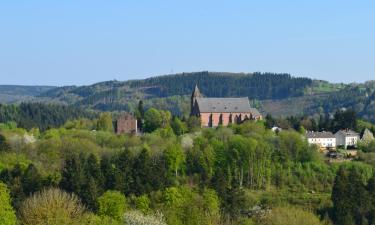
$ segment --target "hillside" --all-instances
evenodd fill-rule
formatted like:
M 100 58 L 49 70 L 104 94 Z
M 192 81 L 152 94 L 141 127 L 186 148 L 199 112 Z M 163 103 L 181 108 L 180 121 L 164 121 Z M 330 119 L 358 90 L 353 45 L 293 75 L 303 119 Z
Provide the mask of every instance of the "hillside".
M 184 114 L 189 106 L 189 96 L 194 85 L 198 84 L 204 94 L 209 97 L 228 97 L 247 96 L 251 99 L 261 100 L 270 99 L 283 99 L 293 97 L 303 96 L 306 89 L 312 86 L 313 80 L 306 78 L 296 78 L 287 74 L 257 73 L 247 74 L 204 72 L 198 72 L 194 73 L 187 73 L 155 77 L 142 80 L 134 80 L 122 82 L 118 81 L 110 81 L 94 84 L 95 85 L 77 87 L 73 86 L 52 89 L 39 95 L 39 97 L 48 98 L 55 101 L 84 106 L 99 110 L 133 110 L 139 100 L 144 100 L 146 106 L 156 106 L 168 109 L 177 114 Z
M 328 82 L 296 77 L 286 74 L 262 73 L 247 73 L 196 72 L 159 76 L 141 80 L 117 81 L 107 81 L 86 86 L 68 86 L 55 88 L 49 87 L 0 86 L 0 102 L 5 103 L 29 101 L 44 101 L 81 106 L 96 110 L 115 111 L 119 110 L 133 111 L 139 100 L 143 100 L 146 108 L 151 106 L 172 111 L 175 114 L 186 115 L 189 111 L 189 96 L 194 85 L 198 84 L 202 92 L 209 97 L 233 97 L 246 96 L 250 98 L 255 107 L 259 107 L 264 114 L 270 113 L 276 116 L 283 116 L 322 113 L 331 113 L 339 108 L 354 108 L 364 119 L 375 121 L 375 82 L 368 82 L 361 84 L 333 84 Z
M 49 86 L 33 86 L 11 85 L 0 85 L 0 103 L 11 103 L 25 101 L 29 101 L 34 100 L 36 95 L 37 96 L 49 90 L 56 88 L 57 87 Z

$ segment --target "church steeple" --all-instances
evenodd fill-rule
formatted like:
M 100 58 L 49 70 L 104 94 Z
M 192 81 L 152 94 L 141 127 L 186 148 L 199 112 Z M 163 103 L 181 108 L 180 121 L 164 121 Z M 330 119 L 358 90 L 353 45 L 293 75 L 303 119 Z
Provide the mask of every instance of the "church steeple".
M 194 108 L 195 106 L 195 102 L 197 98 L 199 98 L 203 97 L 201 93 L 200 92 L 199 88 L 198 88 L 197 84 L 196 84 L 192 93 L 191 98 L 191 115 L 193 115 L 195 111 Z
M 196 84 L 191 97 L 194 98 L 198 98 L 202 97 L 202 96 L 198 87 L 197 84 Z

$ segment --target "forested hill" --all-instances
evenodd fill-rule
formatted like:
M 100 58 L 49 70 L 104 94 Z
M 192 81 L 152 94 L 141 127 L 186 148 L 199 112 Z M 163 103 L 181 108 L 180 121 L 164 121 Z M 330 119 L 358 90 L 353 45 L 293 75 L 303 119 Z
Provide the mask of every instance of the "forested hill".
M 107 81 L 85 86 L 67 86 L 55 88 L 51 87 L 38 87 L 27 89 L 15 86 L 11 87 L 0 86 L 0 103 L 40 101 L 66 104 L 78 106 L 96 110 L 113 111 L 135 111 L 139 100 L 143 100 L 146 108 L 153 107 L 169 110 L 174 114 L 188 114 L 190 105 L 190 95 L 193 87 L 196 83 L 206 97 L 241 97 L 246 96 L 250 98 L 255 106 L 261 109 L 263 114 L 271 113 L 276 116 L 284 116 L 323 113 L 331 113 L 340 108 L 352 108 L 364 119 L 375 121 L 375 82 L 368 82 L 360 84 L 334 84 L 324 81 L 314 80 L 307 78 L 294 77 L 288 74 L 262 73 L 233 73 L 211 72 L 194 72 L 159 76 L 140 80 L 118 81 Z
M 54 101 L 89 107 L 94 109 L 103 110 L 133 110 L 139 100 L 145 100 L 146 107 L 153 106 L 170 110 L 175 113 L 180 114 L 188 112 L 189 102 L 188 98 L 195 84 L 198 84 L 203 94 L 209 97 L 233 97 L 246 96 L 252 99 L 262 100 L 267 99 L 281 99 L 300 96 L 304 95 L 305 90 L 313 85 L 313 80 L 306 78 L 296 78 L 288 74 L 258 73 L 245 74 L 241 73 L 196 72 L 192 73 L 188 73 L 160 76 L 142 80 L 118 81 L 108 81 L 86 86 L 70 86 L 52 89 L 39 95 L 39 97 L 48 98 Z
M 155 77 L 143 80 L 131 81 L 129 83 L 131 88 L 148 88 L 146 92 L 150 94 L 162 97 L 177 95 L 185 95 L 190 94 L 194 85 L 197 84 L 203 93 L 209 97 L 213 96 L 217 97 L 240 96 L 247 96 L 250 98 L 261 99 L 280 99 L 295 96 L 299 96 L 303 95 L 305 88 L 312 85 L 313 80 L 306 78 L 295 78 L 288 74 L 261 73 L 243 74 L 204 72 L 197 72 L 195 73 L 186 73 L 174 75 L 170 75 Z
M 0 85 L 0 102 L 3 103 L 9 103 L 23 101 L 28 101 L 41 94 L 49 90 L 56 88 L 57 87 L 51 86 L 33 86 L 13 85 Z

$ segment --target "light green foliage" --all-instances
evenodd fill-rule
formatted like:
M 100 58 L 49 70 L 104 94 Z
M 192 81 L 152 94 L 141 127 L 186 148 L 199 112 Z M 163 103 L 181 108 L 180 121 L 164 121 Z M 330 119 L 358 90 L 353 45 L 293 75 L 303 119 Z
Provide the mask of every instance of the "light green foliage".
M 85 213 L 78 221 L 77 225 L 123 225 L 123 222 L 121 221 L 116 220 L 110 217 L 104 216 L 100 216 L 96 215 L 93 213 Z
M 183 225 L 210 225 L 219 224 L 220 208 L 219 199 L 215 191 L 207 189 L 202 192 L 204 193 L 198 193 L 188 188 L 181 187 L 179 188 L 168 188 L 164 191 L 163 196 L 163 202 L 165 205 L 164 211 L 166 216 L 166 220 L 168 224 Z
M 9 121 L 5 123 L 0 123 L 0 130 L 13 130 L 17 128 L 17 123 L 13 121 Z
M 171 119 L 171 113 L 167 111 L 159 110 L 158 110 L 154 108 L 150 108 L 145 112 L 144 119 L 144 130 L 147 132 L 151 132 L 159 128 L 164 128 L 168 127 Z
M 169 174 L 170 178 L 172 176 L 178 177 L 179 173 L 183 175 L 183 169 L 185 161 L 185 155 L 183 151 L 181 146 L 179 144 L 175 144 L 167 147 L 164 152 L 164 156 L 166 161 Z
M 138 197 L 135 199 L 135 205 L 137 210 L 139 210 L 143 213 L 148 213 L 150 210 L 150 206 L 151 202 L 148 196 L 147 195 L 143 195 Z
M 0 153 L 0 173 L 3 169 L 8 168 L 13 168 L 16 164 L 20 165 L 22 169 L 26 169 L 27 167 L 31 162 L 25 155 L 26 154 L 17 154 L 13 152 L 8 152 L 4 153 Z
M 315 225 L 322 225 L 322 224 L 317 216 L 316 217 L 313 213 L 306 211 L 305 211 L 300 208 L 289 206 L 285 206 L 287 207 L 279 207 L 272 209 L 270 213 L 264 218 L 261 219 L 258 224 L 261 225 Z
M 97 130 L 113 132 L 114 131 L 112 118 L 111 113 L 107 112 L 103 113 L 101 113 L 97 122 Z
M 167 206 L 172 207 L 178 207 L 183 204 L 184 200 L 185 197 L 183 191 L 186 189 L 180 189 L 176 187 L 170 187 L 172 188 L 167 188 L 163 193 L 163 201 Z
M 179 117 L 174 117 L 171 123 L 171 126 L 173 130 L 176 135 L 181 135 L 187 132 L 187 125 L 178 118 Z
M 54 224 L 79 224 L 80 219 L 84 216 L 84 208 L 81 204 L 78 198 L 74 195 L 69 194 L 58 189 L 49 189 L 35 194 L 24 201 L 21 207 L 20 212 L 20 219 L 23 224 L 33 225 Z
M 84 119 L 81 119 L 77 120 L 70 120 L 65 123 L 64 126 L 67 129 L 77 129 L 92 130 L 96 129 L 97 125 L 97 121 L 95 120 Z
M 0 224 L 3 225 L 15 225 L 17 221 L 15 212 L 11 205 L 10 195 L 6 185 L 0 182 Z
M 98 207 L 99 205 L 98 214 L 101 216 L 107 216 L 113 218 L 117 220 L 121 220 L 123 214 L 124 214 L 126 207 L 126 199 L 124 195 L 119 192 L 115 191 L 106 191 L 102 196 L 98 198 Z
M 293 132 L 288 131 L 284 131 L 279 134 L 280 140 L 280 155 L 281 161 L 282 161 L 286 162 L 290 160 L 292 161 L 303 162 L 312 161 L 316 155 L 317 151 L 315 149 L 311 149 L 306 140 L 302 138 L 301 134 L 300 134 Z
M 145 113 L 144 118 L 144 130 L 147 132 L 151 132 L 161 127 L 163 122 L 163 119 L 161 113 L 157 110 L 153 108 L 149 108 Z
M 108 147 L 114 149 L 120 149 L 123 147 L 125 140 L 125 136 L 123 135 L 116 135 L 112 132 L 109 132 L 99 131 L 94 133 L 95 135 L 95 140 L 98 145 L 102 147 Z
M 158 213 L 154 215 L 145 215 L 140 212 L 136 211 L 130 211 L 124 214 L 124 221 L 125 225 L 168 225 L 164 222 L 164 218 L 162 214 L 160 213 Z

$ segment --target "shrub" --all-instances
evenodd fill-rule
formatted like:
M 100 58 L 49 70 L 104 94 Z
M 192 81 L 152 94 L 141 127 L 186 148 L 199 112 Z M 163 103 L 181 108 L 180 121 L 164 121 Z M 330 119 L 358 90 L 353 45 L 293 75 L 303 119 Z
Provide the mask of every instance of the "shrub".
M 320 225 L 322 224 L 317 216 L 310 212 L 302 210 L 302 209 L 294 207 L 290 207 L 286 206 L 287 207 L 279 207 L 272 209 L 270 213 L 262 219 L 261 220 L 260 224 L 269 225 L 298 225 L 302 224 L 307 225 Z
M 99 208 L 98 213 L 101 216 L 107 216 L 117 220 L 121 220 L 126 208 L 126 200 L 124 195 L 117 191 L 106 191 L 102 196 L 98 198 L 98 204 Z
M 167 225 L 164 221 L 163 215 L 160 213 L 158 213 L 154 215 L 145 215 L 140 212 L 136 211 L 131 211 L 124 214 L 124 221 L 126 225 Z
M 37 193 L 25 200 L 22 205 L 20 211 L 20 217 L 22 224 L 34 225 L 49 224 L 78 224 L 83 215 L 85 210 L 79 199 L 73 194 L 69 194 L 59 189 L 51 188 L 53 189 L 47 189 Z

